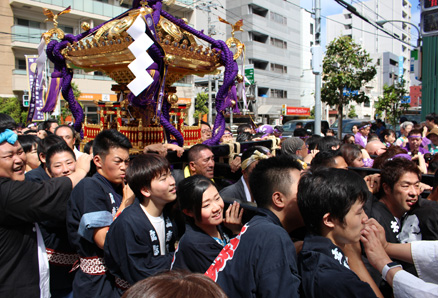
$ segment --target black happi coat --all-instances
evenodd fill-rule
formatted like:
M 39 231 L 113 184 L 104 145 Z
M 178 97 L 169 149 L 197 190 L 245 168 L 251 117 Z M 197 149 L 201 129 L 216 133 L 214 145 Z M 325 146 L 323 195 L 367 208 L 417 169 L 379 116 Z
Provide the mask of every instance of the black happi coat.
M 63 219 L 65 212 L 66 206 L 72 187 L 70 178 L 63 177 L 54 179 L 43 183 L 35 183 L 27 181 L 14 181 L 8 178 L 0 178 L 0 297 L 17 297 L 40 298 L 37 238 L 34 222 L 53 219 Z
M 152 275 L 158 272 L 170 269 L 175 245 L 175 234 L 173 224 L 168 216 L 164 212 L 166 245 L 166 253 L 161 256 L 160 245 L 156 231 L 145 213 L 141 207 L 137 198 L 132 205 L 124 209 L 111 226 L 108 232 L 105 243 L 105 260 L 107 268 L 113 275 L 126 281 L 131 285 Z
M 59 215 L 63 217 L 56 220 L 50 220 L 39 222 L 39 225 L 46 249 L 55 251 L 55 252 L 51 259 L 48 253 L 49 260 L 50 276 L 50 288 L 51 292 L 56 291 L 72 292 L 72 285 L 76 271 L 71 271 L 74 263 L 79 257 L 75 252 L 74 248 L 69 244 L 66 226 L 66 221 L 65 217 L 66 213 L 63 212 Z M 50 180 L 51 178 L 46 172 L 41 164 L 39 167 L 28 172 L 25 176 L 25 181 L 41 182 Z M 54 255 L 58 253 L 67 254 L 70 256 L 69 261 L 61 265 L 53 261 L 59 259 Z
M 204 273 L 210 266 L 223 248 L 224 247 L 194 224 L 186 224 L 186 228 L 185 233 L 179 242 L 172 264 L 172 269 L 183 269 L 198 273 Z M 222 239 L 227 243 L 229 242 L 229 237 L 222 230 L 221 226 L 217 227 Z
M 306 235 L 302 249 L 298 256 L 298 268 L 302 278 L 301 297 L 309 298 L 326 297 L 377 297 L 367 282 L 362 282 L 354 272 L 349 269 L 348 262 L 341 249 L 332 243 L 330 239 L 320 236 Z
M 106 227 L 111 225 L 122 199 L 122 187 L 112 184 L 101 175 L 97 173 L 90 178 L 86 176 L 73 190 L 68 204 L 67 221 L 67 228 L 69 240 L 72 245 L 81 258 L 86 258 L 97 257 L 104 258 L 104 251 L 96 245 L 93 238 L 95 229 Z M 99 275 L 93 275 L 85 273 L 79 268 L 76 273 L 73 284 L 73 289 L 74 297 L 87 298 L 92 298 L 103 297 L 101 298 L 120 297 L 114 285 L 114 277 L 107 272 Z
M 296 252 L 294 244 L 278 218 L 274 213 L 266 209 L 260 208 L 259 213 L 250 220 L 242 229 L 240 233 L 225 246 L 205 274 L 213 280 L 217 282 L 229 297 L 270 297 L 274 298 L 285 297 L 299 297 L 300 278 L 298 274 Z

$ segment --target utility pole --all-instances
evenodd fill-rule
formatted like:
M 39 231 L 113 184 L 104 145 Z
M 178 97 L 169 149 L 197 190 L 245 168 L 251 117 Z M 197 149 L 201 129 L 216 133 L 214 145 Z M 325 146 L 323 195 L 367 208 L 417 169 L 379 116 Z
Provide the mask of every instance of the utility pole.
M 315 120 L 314 133 L 319 135 L 321 132 L 321 84 L 322 62 L 322 51 L 320 43 L 321 41 L 321 0 L 315 0 L 315 47 L 312 47 L 312 69 L 315 76 Z
M 204 11 L 207 12 L 208 18 L 208 35 L 211 36 L 217 34 L 214 30 L 214 26 L 211 25 L 211 14 L 210 16 L 211 11 L 211 7 L 221 6 L 218 4 L 210 2 L 212 1 L 207 1 L 209 2 L 200 3 L 200 5 L 197 5 L 196 8 Z M 208 116 L 208 121 L 210 124 L 213 123 L 212 104 L 212 93 L 211 95 L 212 82 L 211 75 L 208 75 L 208 111 L 209 109 Z

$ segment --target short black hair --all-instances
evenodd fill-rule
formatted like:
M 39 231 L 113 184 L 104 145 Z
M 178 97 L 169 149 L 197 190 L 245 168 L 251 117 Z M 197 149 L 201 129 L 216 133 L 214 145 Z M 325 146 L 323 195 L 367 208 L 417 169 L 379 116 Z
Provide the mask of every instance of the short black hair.
M 120 148 L 128 150 L 133 147 L 132 146 L 128 138 L 124 135 L 116 130 L 112 129 L 107 129 L 109 130 L 104 130 L 97 135 L 94 140 L 93 145 L 93 156 L 99 155 L 103 160 L 107 156 L 111 148 Z
M 404 158 L 395 158 L 389 160 L 383 164 L 381 171 L 381 182 L 380 187 L 383 191 L 383 183 L 389 186 L 392 191 L 395 185 L 404 174 L 408 173 L 412 173 L 416 174 L 419 180 L 421 181 L 421 173 L 417 165 L 413 162 Z
M 48 131 L 50 128 L 52 123 L 57 123 L 59 122 L 55 119 L 49 119 L 43 122 L 43 129 Z
M 70 129 L 72 133 L 72 137 L 75 138 L 76 138 L 76 133 L 75 129 L 71 126 L 67 125 L 61 125 L 57 126 L 54 132 L 56 134 L 57 131 L 61 128 L 68 128 Z
M 129 186 L 139 200 L 142 201 L 143 197 L 141 190 L 145 187 L 150 188 L 152 180 L 169 171 L 169 163 L 167 159 L 157 154 L 147 153 L 149 154 L 141 154 L 137 156 L 131 161 L 129 166 L 126 171 L 126 179 Z
M 46 162 L 46 168 L 49 169 L 50 169 L 51 162 L 51 158 L 56 154 L 58 153 L 67 152 L 71 154 L 74 160 L 77 160 L 73 151 L 65 142 L 60 142 L 62 143 L 56 143 L 52 146 L 49 147 L 47 151 L 45 156 Z
M 422 130 L 420 129 L 415 129 L 415 128 L 411 130 L 408 134 L 408 136 L 411 136 L 415 134 L 416 135 L 418 135 L 422 136 Z
M 301 177 L 298 187 L 297 203 L 302 217 L 308 230 L 312 233 L 317 235 L 321 235 L 321 226 L 323 217 L 327 212 L 334 218 L 338 219 L 342 224 L 346 215 L 354 203 L 358 200 L 363 203 L 367 200 L 367 187 L 363 179 L 357 173 L 341 169 L 329 168 L 325 168 L 315 171 L 310 171 Z
M 191 162 L 197 160 L 198 156 L 198 154 L 202 151 L 207 149 L 211 151 L 212 153 L 212 150 L 210 146 L 203 144 L 196 144 L 189 149 L 187 154 L 188 156 L 188 162 Z
M 8 129 L 12 130 L 16 129 L 17 125 L 14 119 L 9 115 L 5 113 L 0 113 L 0 126 L 2 129 L 1 133 L 2 132 L 6 129 Z
M 19 141 L 22 147 L 24 152 L 27 153 L 31 151 L 34 144 L 37 144 L 37 148 L 40 141 L 41 141 L 40 138 L 35 135 L 19 135 L 18 137 L 18 141 Z
M 42 139 L 38 145 L 37 149 L 38 159 L 39 157 L 41 163 L 43 163 L 43 162 L 40 158 L 40 156 L 41 154 L 45 156 L 47 155 L 47 150 L 48 152 L 49 148 L 57 144 L 61 143 L 65 143 L 65 141 L 60 137 L 56 135 L 52 134 L 50 135 L 49 135 L 43 139 Z
M 90 151 L 92 148 L 94 140 L 92 140 L 88 141 L 84 146 L 83 151 L 85 153 L 90 154 Z
M 429 121 L 433 121 L 436 125 L 437 123 L 438 125 L 437 116 L 435 113 L 431 113 L 429 114 L 424 118 Z
M 202 175 L 195 175 L 184 179 L 178 184 L 177 193 L 177 199 L 179 203 L 181 210 L 188 210 L 194 213 L 194 217 L 197 221 L 201 221 L 201 213 L 202 207 L 203 193 L 211 186 L 215 186 L 215 184 L 209 179 Z M 185 216 L 188 221 L 193 223 L 190 217 Z
M 245 132 L 246 129 L 251 129 L 251 126 L 248 124 L 242 124 L 238 126 L 237 130 L 237 134 L 239 135 Z
M 305 141 L 308 146 L 308 149 L 311 150 L 318 149 L 319 145 L 319 142 L 322 138 L 322 136 L 314 134 L 315 135 L 313 135 Z
M 319 169 L 317 168 L 334 167 L 335 165 L 335 158 L 339 156 L 342 157 L 340 150 L 329 150 L 327 151 L 322 151 L 318 152 L 312 160 L 311 165 L 312 172 L 313 171 Z
M 294 130 L 293 136 L 296 137 L 300 137 L 302 138 L 307 137 L 309 136 L 309 132 L 304 128 L 298 128 Z
M 318 150 L 320 150 L 320 152 L 324 151 L 333 150 L 332 147 L 336 147 L 341 145 L 341 141 L 337 138 L 333 136 L 326 136 L 322 138 L 321 138 L 318 143 Z
M 201 121 L 201 126 L 202 124 L 207 125 L 211 130 L 211 125 L 209 123 L 202 120 Z
M 295 169 L 301 171 L 303 166 L 295 159 L 282 155 L 283 156 L 273 157 L 259 161 L 253 170 L 250 176 L 250 187 L 252 195 L 257 204 L 258 207 L 267 208 L 271 206 L 271 199 L 274 192 L 279 191 L 285 195 L 289 195 L 291 184 L 297 182 L 292 180 L 290 173 L 290 171 Z

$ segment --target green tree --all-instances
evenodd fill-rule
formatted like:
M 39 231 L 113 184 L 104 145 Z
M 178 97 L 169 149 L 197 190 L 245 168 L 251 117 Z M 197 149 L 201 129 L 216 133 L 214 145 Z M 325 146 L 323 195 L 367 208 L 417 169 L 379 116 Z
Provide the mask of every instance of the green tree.
M 405 113 L 410 106 L 408 103 L 402 103 L 403 98 L 408 95 L 408 91 L 405 88 L 405 81 L 402 79 L 401 81 L 389 86 L 386 83 L 384 86 L 383 97 L 379 97 L 378 101 L 375 106 L 376 110 L 376 113 L 381 114 L 385 113 L 385 119 L 395 127 L 401 115 Z
M 357 118 L 358 116 L 355 110 L 355 106 L 350 106 L 348 114 L 349 119 L 350 118 Z
M 0 113 L 4 113 L 9 115 L 18 123 L 26 123 L 27 113 L 27 111 L 22 107 L 20 102 L 16 97 L 2 98 L 0 96 Z
M 372 80 L 376 74 L 376 70 L 368 53 L 357 44 L 352 41 L 351 37 L 347 36 L 342 36 L 330 42 L 327 48 L 326 55 L 323 60 L 323 73 L 322 78 L 323 82 L 323 86 L 321 90 L 321 100 L 327 103 L 331 106 L 337 106 L 338 114 L 338 137 L 341 138 L 342 134 L 342 129 L 343 107 L 351 101 L 361 103 L 370 99 L 360 89 L 364 84 Z
M 208 114 L 209 111 L 207 106 L 208 100 L 208 94 L 201 92 L 203 93 L 198 93 L 195 100 L 195 108 L 194 117 L 197 118 L 201 117 L 203 115 Z

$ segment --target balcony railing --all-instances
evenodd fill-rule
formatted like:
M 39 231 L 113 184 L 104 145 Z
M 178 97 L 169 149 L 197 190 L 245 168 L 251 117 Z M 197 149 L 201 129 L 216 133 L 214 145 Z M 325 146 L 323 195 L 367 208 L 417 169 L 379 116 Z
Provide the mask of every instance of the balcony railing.
M 88 0 L 33 0 L 33 2 L 38 2 L 46 4 L 54 5 L 59 6 L 65 8 L 69 6 L 74 10 L 105 16 L 109 18 L 112 18 L 126 11 L 126 8 L 113 5 L 96 1 Z
M 56 5 L 65 8 L 69 6 L 74 10 L 100 15 L 110 18 L 116 17 L 127 10 L 126 8 L 115 5 L 110 4 L 92 0 L 33 0 L 33 2 L 39 2 L 45 4 Z M 194 1 L 192 0 L 178 0 L 177 2 L 187 5 L 192 5 Z
M 12 27 L 12 42 L 24 42 L 28 43 L 39 44 L 39 43 L 41 39 L 41 35 L 47 30 L 43 29 L 33 28 L 25 26 L 15 25 L 13 26 Z

